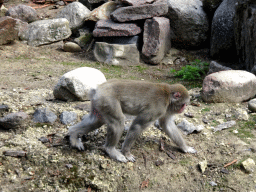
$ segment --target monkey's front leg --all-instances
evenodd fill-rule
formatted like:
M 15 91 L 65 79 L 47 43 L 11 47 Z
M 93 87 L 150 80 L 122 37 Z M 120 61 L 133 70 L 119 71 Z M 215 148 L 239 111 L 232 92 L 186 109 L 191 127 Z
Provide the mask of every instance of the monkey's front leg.
M 180 134 L 180 133 L 174 121 L 175 117 L 174 115 L 169 115 L 171 116 L 164 117 L 160 119 L 159 118 L 160 128 L 161 126 L 163 130 L 173 141 L 183 152 L 188 153 L 196 153 L 197 151 L 192 147 L 187 146 L 184 140 Z

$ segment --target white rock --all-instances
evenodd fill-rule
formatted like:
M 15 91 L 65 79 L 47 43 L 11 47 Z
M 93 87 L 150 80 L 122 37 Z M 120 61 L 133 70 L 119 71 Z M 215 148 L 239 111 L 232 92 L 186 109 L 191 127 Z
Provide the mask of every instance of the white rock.
M 100 71 L 94 68 L 86 67 L 82 67 L 71 71 L 67 73 L 62 76 L 57 84 L 54 88 L 53 93 L 55 97 L 56 98 L 62 100 L 70 100 L 72 101 L 77 100 L 81 100 L 81 101 L 89 99 L 88 95 L 89 91 L 93 88 L 95 89 L 98 85 L 106 81 L 104 74 Z
M 255 167 L 255 163 L 253 159 L 250 158 L 246 159 L 246 160 L 242 162 L 242 165 L 246 172 L 250 173 L 254 171 Z
M 206 168 L 207 168 L 207 161 L 205 160 L 201 162 L 199 162 L 199 166 L 202 172 L 203 173 L 204 173 Z
M 218 103 L 227 102 L 233 103 L 240 102 L 247 100 L 255 96 L 256 92 L 256 79 L 255 75 L 246 71 L 238 70 L 229 70 L 227 71 L 223 71 L 214 73 L 207 76 L 205 78 L 203 82 L 202 95 L 203 100 L 206 102 L 214 102 Z

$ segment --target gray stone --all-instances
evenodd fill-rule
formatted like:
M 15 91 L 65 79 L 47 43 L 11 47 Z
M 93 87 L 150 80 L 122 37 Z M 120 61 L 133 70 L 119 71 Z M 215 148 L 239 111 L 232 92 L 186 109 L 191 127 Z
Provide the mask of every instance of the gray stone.
M 232 70 L 232 68 L 224 66 L 220 64 L 215 61 L 211 61 L 209 66 L 209 70 L 207 74 L 208 75 L 212 73 L 219 72 L 219 71 Z
M 212 22 L 211 36 L 210 53 L 211 57 L 215 59 L 227 60 L 233 60 L 237 59 L 237 55 L 235 47 L 234 30 L 234 23 L 233 21 L 235 13 L 235 2 L 238 0 L 224 0 L 215 12 Z M 227 57 L 227 55 L 233 56 L 231 57 Z
M 89 96 L 88 94 L 91 89 L 95 89 L 98 85 L 106 81 L 104 74 L 100 71 L 96 69 L 88 67 L 82 67 L 71 71 L 63 75 L 55 86 L 53 92 L 55 98 L 58 99 L 67 101 L 68 100 L 73 101 L 82 100 L 80 101 L 89 100 Z
M 182 122 L 180 122 L 177 126 L 178 128 L 182 130 L 185 135 L 190 134 L 196 131 L 199 132 L 203 130 L 204 128 L 204 126 L 202 125 L 195 126 L 191 123 L 189 122 L 185 119 L 183 119 Z
M 71 30 L 80 28 L 84 23 L 85 18 L 89 15 L 91 11 L 81 3 L 79 2 L 74 2 L 72 3 L 71 3 L 66 6 L 57 14 L 56 18 L 66 18 L 69 22 L 69 26 L 71 29 Z
M 169 19 L 162 17 L 155 17 L 151 19 L 148 19 L 145 21 L 143 38 L 143 42 L 142 53 L 143 57 L 142 57 L 145 62 L 152 64 L 159 64 L 171 47 L 171 32 Z
M 226 129 L 234 126 L 235 124 L 236 126 L 236 122 L 234 121 L 229 121 L 225 122 L 219 125 L 214 128 L 213 129 L 214 132 L 224 130 L 222 129 Z
M 25 122 L 25 121 L 28 117 L 28 115 L 26 113 L 22 112 L 19 112 L 15 113 L 11 113 L 2 118 L 0 118 L 0 128 L 3 129 L 15 129 L 21 127 Z
M 0 20 L 0 45 L 2 45 L 10 43 L 13 41 L 18 39 L 18 32 L 19 32 L 17 28 L 15 27 L 17 23 L 15 19 L 12 18 L 7 16 L 8 17 L 1 17 Z
M 136 24 L 130 23 L 116 23 L 110 20 L 101 20 L 97 22 L 95 28 L 93 32 L 93 36 L 96 37 L 103 37 L 108 36 L 106 37 L 113 36 L 134 36 L 142 32 L 141 31 L 140 27 Z
M 225 102 L 233 103 L 240 102 L 247 100 L 254 97 L 256 93 L 256 79 L 255 75 L 246 71 L 236 70 L 227 70 L 229 71 L 224 71 L 213 73 L 205 77 L 204 81 L 203 82 L 202 93 L 202 97 L 205 102 L 214 102 L 218 103 Z
M 75 112 L 71 112 L 65 111 L 61 113 L 60 118 L 61 123 L 65 125 L 70 124 L 74 124 L 74 123 L 77 119 L 77 114 Z
M 121 45 L 130 44 L 136 44 L 138 48 L 139 42 L 139 36 L 132 36 L 124 37 L 126 36 L 121 36 L 119 37 L 104 37 L 102 38 L 102 42 L 105 42 L 111 44 L 123 44 Z
M 63 49 L 65 52 L 80 52 L 82 50 L 80 46 L 77 44 L 72 42 L 68 42 L 64 44 Z
M 246 70 L 251 71 L 255 74 L 256 58 L 256 24 L 255 26 L 256 20 L 256 1 L 254 0 L 238 0 L 238 2 L 235 9 L 236 9 L 234 19 L 235 41 L 237 52 L 239 59 L 240 63 L 244 65 Z
M 135 6 L 122 7 L 117 9 L 111 14 L 111 18 L 115 21 L 121 22 L 125 22 L 139 20 L 151 18 L 159 16 L 163 16 L 167 14 L 168 10 L 168 8 L 167 4 L 163 4 L 151 4 L 147 5 Z
M 251 100 L 248 102 L 248 109 L 253 112 L 256 112 L 256 98 Z
M 50 109 L 46 108 L 40 108 L 42 109 L 37 109 L 33 115 L 33 121 L 36 123 L 51 123 L 56 122 L 54 121 L 58 118 L 57 117 Z
M 61 19 L 52 19 L 36 21 L 28 25 L 28 29 L 20 36 L 22 40 L 27 41 L 28 45 L 34 46 L 38 46 L 48 44 L 55 42 L 60 41 L 67 38 L 71 35 L 71 31 L 69 27 L 69 23 L 67 19 L 63 18 L 59 18 Z
M 209 26 L 209 22 L 206 14 L 202 8 L 202 0 L 168 0 L 168 7 L 169 7 L 167 16 L 170 20 L 171 29 L 173 30 L 174 34 L 172 37 L 172 41 L 176 47 L 189 48 L 197 47 L 204 45 L 204 44 L 208 37 Z
M 94 55 L 95 57 L 98 61 L 112 65 L 137 65 L 139 62 L 140 58 L 140 54 L 138 50 L 136 45 L 134 44 L 121 45 L 117 44 L 110 44 L 103 42 L 96 42 L 94 49 Z
M 29 6 L 24 5 L 20 4 L 21 5 L 14 6 L 9 8 L 7 12 L 6 11 L 6 16 L 10 16 L 10 17 L 19 19 L 25 22 L 29 22 L 28 23 L 38 20 L 38 18 L 36 10 Z

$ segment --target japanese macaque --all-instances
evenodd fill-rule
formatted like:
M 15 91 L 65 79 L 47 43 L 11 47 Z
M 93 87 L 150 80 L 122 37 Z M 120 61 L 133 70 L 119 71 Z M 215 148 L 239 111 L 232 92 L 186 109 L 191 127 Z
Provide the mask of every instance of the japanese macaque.
M 180 84 L 175 84 L 171 85 L 163 83 L 152 83 L 143 81 L 123 80 L 110 80 L 98 86 L 97 89 L 91 91 L 90 95 L 91 103 L 91 112 L 79 123 L 69 128 L 69 133 L 71 146 L 78 148 L 80 150 L 84 150 L 84 147 L 79 136 L 83 135 L 98 128 L 104 124 L 107 124 L 107 133 L 106 142 L 104 146 L 105 151 L 111 158 L 121 162 L 125 162 L 130 161 L 134 162 L 135 158 L 130 151 L 135 141 L 147 127 L 158 119 L 159 119 L 159 124 L 162 129 L 174 142 L 183 152 L 196 153 L 196 150 L 192 147 L 187 146 L 174 122 L 175 114 L 183 112 L 190 99 L 186 88 Z M 124 114 L 128 114 L 136 116 L 129 129 L 120 152 L 116 147 L 124 129 Z

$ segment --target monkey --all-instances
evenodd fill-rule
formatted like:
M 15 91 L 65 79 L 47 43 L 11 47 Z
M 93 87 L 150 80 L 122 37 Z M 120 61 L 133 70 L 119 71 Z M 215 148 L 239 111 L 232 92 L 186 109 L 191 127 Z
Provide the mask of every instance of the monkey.
M 145 81 L 127 80 L 110 80 L 100 85 L 96 89 L 92 89 L 89 94 L 91 102 L 91 111 L 81 122 L 69 127 L 69 136 L 71 146 L 79 149 L 80 151 L 85 149 L 79 136 L 84 135 L 100 127 L 104 124 L 107 124 L 107 132 L 106 141 L 104 145 L 105 152 L 113 159 L 122 162 L 135 162 L 135 157 L 130 153 L 131 148 L 136 140 L 144 130 L 157 120 L 159 120 L 159 124 L 162 129 L 184 153 L 196 153 L 196 150 L 192 147 L 187 146 L 174 122 L 175 114 L 183 112 L 190 99 L 187 89 L 183 85 L 179 84 L 153 83 Z M 121 150 L 116 149 L 116 147 L 124 130 L 124 114 L 136 116 L 131 125 L 128 131 L 123 144 Z

